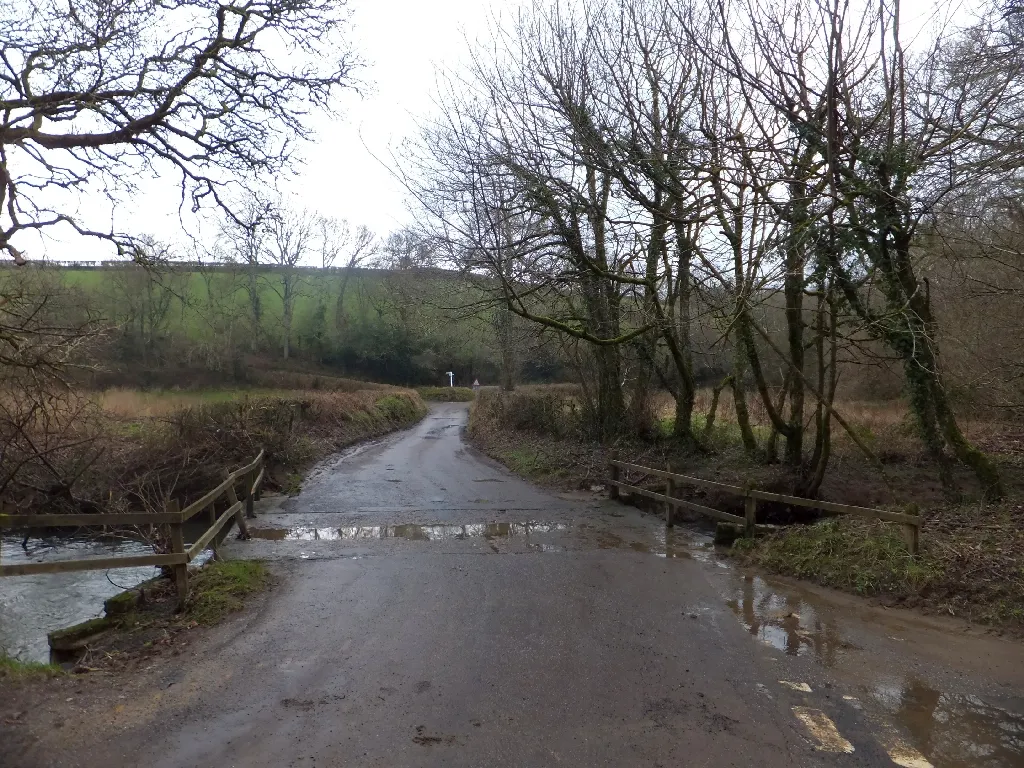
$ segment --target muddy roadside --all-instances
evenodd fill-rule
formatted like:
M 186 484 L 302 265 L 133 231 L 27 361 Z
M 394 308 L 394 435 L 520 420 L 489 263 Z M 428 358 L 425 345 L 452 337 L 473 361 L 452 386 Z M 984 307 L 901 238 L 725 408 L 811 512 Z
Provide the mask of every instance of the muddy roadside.
M 1018 639 L 1024 638 L 1024 509 L 1018 495 L 998 505 L 970 501 L 954 505 L 943 499 L 932 469 L 919 461 L 890 466 L 888 480 L 911 494 L 924 521 L 919 556 L 909 554 L 898 525 L 849 517 L 833 517 L 816 520 L 781 517 L 758 520 L 762 523 L 782 523 L 782 528 L 753 542 L 740 541 L 728 553 L 743 565 L 841 590 L 883 606 L 908 608 L 928 615 L 963 619 Z M 592 490 L 604 486 L 610 451 L 599 444 L 573 436 L 559 437 L 533 430 L 508 429 L 473 413 L 467 433 L 468 443 L 514 472 L 541 485 L 556 490 Z M 620 441 L 615 451 L 639 463 L 739 486 L 747 485 L 787 493 L 778 486 L 778 467 L 754 462 L 740 451 L 726 448 L 710 453 L 681 453 L 667 441 L 638 441 Z M 894 502 L 890 487 L 873 478 L 863 465 L 847 460 L 840 464 L 821 493 L 825 500 L 867 506 L 890 507 Z M 677 492 L 703 505 L 743 514 L 734 498 L 677 486 Z M 639 498 L 633 503 L 653 510 L 656 505 Z M 661 492 L 660 482 L 651 477 L 648 487 Z M 1015 479 L 1020 469 L 1007 464 L 1008 472 Z
M 216 675 L 217 654 L 230 648 L 237 638 L 258 626 L 260 617 L 289 573 L 288 564 L 235 561 L 209 564 L 193 575 L 188 606 L 182 613 L 175 613 L 176 596 L 169 579 L 156 580 L 142 585 L 143 599 L 121 614 L 111 631 L 93 640 L 77 660 L 64 666 L 14 665 L 0 672 L 0 728 L 4 735 L 0 749 L 0 765 L 58 765 L 78 751 L 98 745 L 115 733 L 150 723 L 157 707 L 165 718 L 187 707 L 194 687 L 189 681 L 203 675 Z

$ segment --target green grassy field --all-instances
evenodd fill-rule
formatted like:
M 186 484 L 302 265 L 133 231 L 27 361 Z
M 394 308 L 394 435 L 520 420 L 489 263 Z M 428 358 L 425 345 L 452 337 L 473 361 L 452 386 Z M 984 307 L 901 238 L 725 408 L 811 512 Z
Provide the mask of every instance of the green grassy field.
M 272 358 L 281 356 L 286 333 L 283 294 L 287 278 L 294 298 L 288 356 L 334 367 L 364 378 L 403 384 L 445 384 L 444 371 L 456 371 L 457 381 L 497 379 L 497 346 L 487 309 L 469 312 L 458 308 L 480 303 L 481 293 L 451 273 L 436 271 L 337 270 L 299 269 L 290 273 L 277 269 L 262 269 L 251 273 L 240 267 L 220 267 L 209 270 L 178 266 L 155 271 L 131 265 L 122 267 L 48 269 L 91 313 L 118 328 L 121 359 L 187 358 L 207 367 L 239 352 Z
M 193 335 L 201 335 L 209 331 L 216 321 L 231 316 L 246 317 L 251 310 L 245 274 L 240 271 L 216 270 L 206 274 L 194 271 L 171 271 L 153 274 L 153 281 L 173 293 L 168 313 L 169 327 Z M 303 270 L 299 272 L 293 322 L 297 329 L 311 324 L 321 303 L 326 311 L 324 322 L 331 327 L 337 323 L 336 300 L 342 281 L 340 273 L 317 270 Z M 129 268 L 80 269 L 68 268 L 60 270 L 65 285 L 78 288 L 108 303 L 116 302 L 126 293 L 142 291 L 145 282 L 137 269 Z M 343 313 L 350 323 L 373 309 L 367 303 L 386 303 L 386 297 L 378 297 L 383 288 L 380 273 L 360 270 L 351 276 L 345 287 L 347 310 Z M 281 272 L 261 271 L 256 284 L 259 300 L 266 324 L 270 326 L 280 325 L 283 314 L 283 276 Z

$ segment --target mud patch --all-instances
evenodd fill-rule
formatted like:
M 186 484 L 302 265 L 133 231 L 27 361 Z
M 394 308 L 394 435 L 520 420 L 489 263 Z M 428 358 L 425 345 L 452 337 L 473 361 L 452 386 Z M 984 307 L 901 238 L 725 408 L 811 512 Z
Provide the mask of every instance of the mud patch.
M 449 735 L 441 736 L 431 735 L 426 732 L 426 727 L 422 725 L 416 727 L 416 734 L 412 739 L 413 742 L 422 746 L 451 745 L 457 744 L 458 740 L 455 736 Z

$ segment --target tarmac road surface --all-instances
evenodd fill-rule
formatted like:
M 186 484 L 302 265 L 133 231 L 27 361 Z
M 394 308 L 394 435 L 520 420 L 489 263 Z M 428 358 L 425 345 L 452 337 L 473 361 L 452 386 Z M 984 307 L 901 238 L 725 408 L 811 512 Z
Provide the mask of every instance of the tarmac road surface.
M 1024 726 L 1019 657 L 1004 641 L 949 633 L 911 616 L 881 624 L 855 601 L 832 607 L 794 586 L 790 592 L 720 562 L 701 535 L 587 491 L 560 496 L 538 489 L 475 453 L 462 440 L 467 411 L 463 404 L 442 404 L 414 428 L 324 464 L 294 499 L 262 502 L 252 541 L 230 543 L 227 555 L 271 560 L 283 579 L 259 612 L 212 636 L 144 705 L 115 738 L 76 760 L 82 765 L 197 766 L 687 766 L 1014 766 L 1024 765 Z

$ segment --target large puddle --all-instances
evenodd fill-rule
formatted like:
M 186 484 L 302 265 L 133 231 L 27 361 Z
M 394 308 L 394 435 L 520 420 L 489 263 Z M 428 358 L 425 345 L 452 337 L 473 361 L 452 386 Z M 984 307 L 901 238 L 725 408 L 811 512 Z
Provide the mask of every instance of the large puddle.
M 274 541 L 324 542 L 341 541 L 373 541 L 393 539 L 416 541 L 457 541 L 479 538 L 492 542 L 503 539 L 522 538 L 530 549 L 546 552 L 564 552 L 572 548 L 581 548 L 547 541 L 530 541 L 544 534 L 570 534 L 576 545 L 589 543 L 600 549 L 622 549 L 669 558 L 691 558 L 692 538 L 673 529 L 658 530 L 652 539 L 647 535 L 634 536 L 620 535 L 587 523 L 573 524 L 529 521 L 458 524 L 411 524 L 368 526 L 322 527 L 311 525 L 301 525 L 284 528 L 250 528 L 252 538 Z
M 821 615 L 814 604 L 790 591 L 778 591 L 759 576 L 737 574 L 735 594 L 727 603 L 749 632 L 762 642 L 783 651 L 789 655 L 811 655 L 826 666 L 833 666 L 837 661 L 839 652 L 857 648 L 844 640 L 838 624 L 830 615 Z
M 252 528 L 251 533 L 253 538 L 280 541 L 328 541 L 400 539 L 426 541 L 461 540 L 476 537 L 488 539 L 535 535 L 569 530 L 569 526 L 561 523 L 548 523 L 526 522 L 522 523 L 483 523 L 460 525 L 437 524 L 433 525 L 407 524 L 400 525 L 332 527 L 298 526 L 287 528 Z
M 861 690 L 863 700 L 886 712 L 894 725 L 909 736 L 909 742 L 936 768 L 965 768 L 977 766 L 992 768 L 1021 768 L 1024 764 L 1024 699 L 1020 701 L 1021 711 L 1015 712 L 974 696 L 937 690 L 915 677 L 884 677 Z M 793 656 L 809 656 L 828 668 L 840 664 L 845 653 L 863 651 L 844 638 L 842 625 L 829 606 L 817 603 L 795 589 L 777 588 L 761 577 L 734 573 L 733 596 L 727 604 L 748 631 L 761 642 Z M 926 764 L 910 762 L 917 767 L 926 768 Z
M 1024 712 L 1016 713 L 995 706 L 976 696 L 938 691 L 917 678 L 878 683 L 867 690 L 866 694 L 891 715 L 896 724 L 911 734 L 916 747 L 937 768 L 1020 768 L 1024 763 Z

